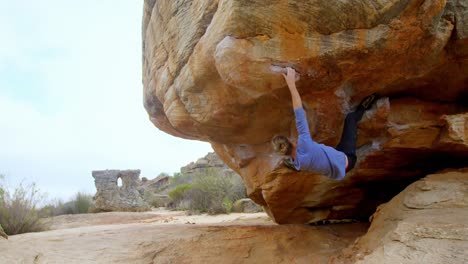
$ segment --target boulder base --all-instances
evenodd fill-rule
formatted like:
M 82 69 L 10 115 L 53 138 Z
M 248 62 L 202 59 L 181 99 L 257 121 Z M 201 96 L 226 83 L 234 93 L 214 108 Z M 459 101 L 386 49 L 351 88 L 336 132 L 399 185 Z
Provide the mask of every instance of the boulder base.
M 372 223 L 367 234 L 357 240 L 353 246 L 348 249 L 339 257 L 334 259 L 331 263 L 354 263 L 358 264 L 389 263 L 425 263 L 429 264 L 448 263 L 459 264 L 466 263 L 468 259 L 468 167 L 467 169 L 430 175 L 414 183 L 386 204 L 380 206 L 377 211 L 372 217 Z

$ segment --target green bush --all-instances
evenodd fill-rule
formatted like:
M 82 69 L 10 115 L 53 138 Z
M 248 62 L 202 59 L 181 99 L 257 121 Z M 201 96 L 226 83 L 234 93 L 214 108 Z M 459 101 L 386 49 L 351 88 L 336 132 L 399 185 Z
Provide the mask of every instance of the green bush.
M 149 201 L 150 206 L 155 208 L 164 207 L 166 203 L 163 200 L 156 198 L 153 199 Z
M 177 173 L 175 173 L 171 179 L 170 183 L 169 188 L 173 189 L 179 185 L 190 184 L 193 182 L 193 176 L 189 174 Z
M 39 213 L 41 217 L 48 217 L 61 215 L 72 214 L 78 214 L 89 213 L 94 204 L 93 203 L 92 196 L 84 193 L 79 192 L 75 194 L 73 199 L 65 203 L 59 200 L 56 201 L 51 204 L 45 206 L 40 209 Z
M 246 191 L 241 178 L 237 175 L 223 175 L 220 170 L 214 169 L 209 169 L 192 176 L 193 181 L 192 184 L 185 184 L 177 186 L 169 193 L 173 203 L 173 208 L 183 209 L 187 209 L 192 213 L 204 213 L 206 212 L 210 214 L 231 213 L 233 201 L 246 197 Z M 187 176 L 179 175 L 180 180 L 190 178 Z
M 45 229 L 44 225 L 41 223 L 40 218 L 36 209 L 39 202 L 43 199 L 42 195 L 34 184 L 25 187 L 21 184 L 11 193 L 6 189 L 2 189 L 0 196 L 0 224 L 3 228 L 6 234 L 11 235 L 24 233 L 41 231 Z
M 79 192 L 78 192 L 75 197 L 75 200 L 73 201 L 75 205 L 76 211 L 79 214 L 88 213 L 90 208 L 94 205 L 93 204 L 92 196 L 90 195 Z
M 233 203 L 233 202 L 229 197 L 225 197 L 222 202 L 222 207 L 226 213 L 230 213 L 232 211 Z
M 181 201 L 184 197 L 186 191 L 192 187 L 190 184 L 184 184 L 177 186 L 172 190 L 168 194 L 171 199 L 173 203 L 177 203 Z
M 70 202 L 61 203 L 59 204 L 54 213 L 54 216 L 63 215 L 78 214 L 78 211 L 74 201 L 68 201 Z
M 171 199 L 168 195 L 164 195 L 156 194 L 150 191 L 145 191 L 143 198 L 144 201 L 153 207 L 157 208 L 160 207 L 164 207 L 169 203 Z
M 40 218 L 50 217 L 55 215 L 55 211 L 56 207 L 54 205 L 50 204 L 45 206 L 44 206 L 38 210 L 38 214 Z

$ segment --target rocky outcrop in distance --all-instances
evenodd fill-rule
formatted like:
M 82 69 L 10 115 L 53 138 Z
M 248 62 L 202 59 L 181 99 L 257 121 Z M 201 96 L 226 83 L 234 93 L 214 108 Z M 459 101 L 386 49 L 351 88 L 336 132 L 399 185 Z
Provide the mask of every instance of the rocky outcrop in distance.
M 180 0 L 170 1 L 146 0 L 142 22 L 144 104 L 151 120 L 160 130 L 178 137 L 208 141 L 226 164 L 242 176 L 250 198 L 263 207 L 277 223 L 305 223 L 328 219 L 367 219 L 381 203 L 387 201 L 411 183 L 440 169 L 466 167 L 468 157 L 468 98 L 468 6 L 464 0 L 436 0 L 380 1 L 358 0 L 332 1 L 265 1 L 261 0 L 203 1 Z M 292 66 L 301 74 L 297 86 L 301 95 L 312 135 L 317 142 L 335 146 L 339 141 L 346 113 L 352 111 L 361 99 L 374 92 L 382 96 L 359 124 L 357 166 L 341 181 L 335 181 L 313 173 L 292 171 L 282 166 L 281 161 L 284 157 L 275 153 L 269 141 L 276 135 L 284 135 L 294 142 L 297 138 L 290 96 L 282 75 L 274 70 L 274 66 Z
M 139 174 L 140 176 L 140 170 L 103 170 L 101 171 L 93 171 L 92 174 L 95 180 L 95 184 L 97 191 L 94 197 L 95 203 L 95 210 L 100 211 L 142 211 L 149 210 L 149 206 L 144 202 L 137 188 L 140 183 Z M 122 182 L 122 186 L 118 186 L 118 179 L 120 178 Z
M 203 174 L 210 170 L 218 172 L 224 175 L 233 175 L 237 173 L 227 166 L 227 164 L 222 161 L 218 155 L 214 152 L 211 152 L 194 162 L 192 162 L 185 166 L 180 169 L 181 173 L 193 175 L 198 174 Z
M 166 174 L 161 174 L 155 178 L 150 180 L 145 177 L 144 176 L 140 182 L 139 180 L 139 185 L 138 190 L 139 188 L 140 193 L 144 193 L 145 190 L 149 190 L 150 189 L 156 191 L 158 191 L 165 188 L 166 187 L 170 184 L 170 176 Z
M 168 174 L 162 173 L 153 179 L 149 179 L 144 176 L 140 181 L 140 170 L 105 170 L 101 171 L 93 171 L 92 174 L 95 179 L 95 184 L 97 191 L 94 197 L 95 201 L 95 211 L 137 211 L 148 210 L 150 207 L 148 203 L 152 203 L 157 201 L 157 204 L 162 207 L 167 206 L 171 201 L 168 195 L 171 178 Z M 216 153 L 211 152 L 194 162 L 188 164 L 180 169 L 181 173 L 189 175 L 205 175 L 211 173 L 215 173 L 226 176 L 239 175 L 231 169 L 220 159 Z M 248 205 L 246 211 L 264 211 L 260 207 Z M 118 186 L 118 178 L 122 179 L 122 186 Z

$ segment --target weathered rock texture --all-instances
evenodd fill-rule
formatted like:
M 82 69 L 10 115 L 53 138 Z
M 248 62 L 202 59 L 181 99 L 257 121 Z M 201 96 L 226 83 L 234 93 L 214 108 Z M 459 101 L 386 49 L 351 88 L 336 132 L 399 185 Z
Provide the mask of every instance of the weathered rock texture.
M 172 225 L 153 223 L 125 223 L 125 219 L 120 223 L 88 226 L 45 232 L 24 234 L 12 236 L 9 241 L 0 239 L 0 263 L 10 264 L 23 263 L 27 264 L 40 263 L 71 263 L 75 264 L 90 263 L 119 263 L 146 264 L 150 263 L 165 264 L 220 264 L 255 264 L 259 263 L 284 264 L 288 263 L 307 264 L 326 264 L 331 256 L 336 254 L 353 242 L 355 238 L 365 232 L 366 225 L 358 224 L 334 226 L 330 227 L 310 227 L 302 225 L 278 225 L 270 224 L 258 225 L 230 223 L 202 225 L 182 224 Z
M 138 181 L 139 187 L 138 185 L 138 189 L 141 195 L 145 195 L 143 194 L 148 191 L 153 192 L 160 192 L 168 187 L 170 183 L 170 176 L 165 174 L 162 174 L 153 179 L 149 180 L 145 177 L 143 177 L 141 181 Z
M 224 175 L 232 175 L 237 174 L 223 162 L 216 153 L 210 151 L 206 156 L 201 158 L 196 161 L 189 164 L 181 168 L 181 173 L 186 174 L 190 174 L 194 175 L 198 173 L 204 174 L 209 170 L 215 171 L 223 174 Z
M 277 223 L 304 223 L 324 219 L 367 218 L 379 203 L 388 200 L 408 184 L 429 173 L 447 167 L 460 167 L 466 165 L 468 156 L 467 122 L 468 66 L 468 5 L 466 0 L 384 0 L 380 1 L 360 0 L 334 1 L 324 0 L 298 1 L 283 0 L 267 1 L 261 0 L 199 1 L 181 0 L 167 1 L 147 0 L 145 4 L 143 20 L 143 67 L 144 103 L 151 120 L 159 129 L 178 137 L 209 141 L 222 160 L 242 176 L 251 199 L 264 207 Z M 282 76 L 271 69 L 272 65 L 293 66 L 302 74 L 297 86 L 303 100 L 313 138 L 318 142 L 334 146 L 340 140 L 344 117 L 366 95 L 376 92 L 383 96 L 361 122 L 359 132 L 359 159 L 356 168 L 342 181 L 332 181 L 320 175 L 306 172 L 297 173 L 280 166 L 281 157 L 273 152 L 270 141 L 274 135 L 282 134 L 294 141 L 297 137 L 290 97 Z
M 127 211 L 140 211 L 148 209 L 148 205 L 142 200 L 141 195 L 138 190 L 140 170 L 105 170 L 101 171 L 93 171 L 92 175 L 95 179 L 95 184 L 97 191 L 95 195 L 95 206 L 97 210 L 108 211 L 118 211 L 122 210 Z M 122 181 L 122 186 L 118 187 L 118 181 L 119 177 Z
M 425 178 L 414 183 L 386 204 L 382 205 L 373 216 L 372 224 L 367 234 L 362 237 L 351 247 L 344 252 L 340 257 L 335 259 L 332 263 L 384 263 L 423 263 L 427 264 L 446 263 L 456 263 L 463 264 L 468 262 L 468 168 L 464 170 L 430 175 Z
M 244 213 L 251 213 L 262 212 L 263 210 L 263 208 L 258 205 L 248 198 L 243 198 L 245 199 L 240 199 L 234 202 L 232 210 L 233 212 Z

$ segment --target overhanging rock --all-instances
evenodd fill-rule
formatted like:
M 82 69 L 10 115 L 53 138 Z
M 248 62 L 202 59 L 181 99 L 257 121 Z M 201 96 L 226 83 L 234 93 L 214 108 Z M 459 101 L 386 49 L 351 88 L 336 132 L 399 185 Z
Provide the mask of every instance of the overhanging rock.
M 360 0 L 334 1 L 325 0 L 307 1 L 266 1 L 262 0 L 202 1 L 179 0 L 169 1 L 145 1 L 143 21 L 143 68 L 144 102 L 151 121 L 161 130 L 178 137 L 208 141 L 222 160 L 243 177 L 250 198 L 264 207 L 277 223 L 306 223 L 324 219 L 367 218 L 381 202 L 386 201 L 418 178 L 445 167 L 464 167 L 468 158 L 467 132 L 468 54 L 467 24 L 468 8 L 463 0 L 438 1 L 434 0 L 382 1 Z M 297 139 L 290 95 L 282 76 L 271 68 L 275 65 L 295 67 L 302 76 L 296 85 L 302 97 L 312 135 L 317 142 L 335 146 L 340 138 L 345 115 L 354 109 L 360 100 L 371 93 L 377 93 L 382 97 L 359 125 L 357 167 L 342 181 L 334 181 L 312 173 L 291 171 L 280 165 L 282 157 L 273 152 L 270 141 L 277 134 L 285 135 L 293 141 Z

